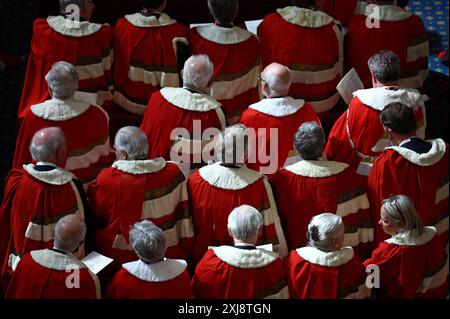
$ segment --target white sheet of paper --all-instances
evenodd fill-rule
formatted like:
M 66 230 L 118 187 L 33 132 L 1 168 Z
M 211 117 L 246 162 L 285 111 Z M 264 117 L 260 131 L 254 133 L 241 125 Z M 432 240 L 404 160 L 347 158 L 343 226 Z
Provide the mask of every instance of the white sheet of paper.
M 92 273 L 97 274 L 103 269 L 111 263 L 114 260 L 110 258 L 102 255 L 94 251 L 95 252 L 92 252 L 81 260 L 89 269 Z
M 93 93 L 83 92 L 77 91 L 76 93 L 75 91 L 74 98 L 78 100 L 79 100 L 92 104 L 97 104 L 97 94 Z
M 199 26 L 204 26 L 212 24 L 210 23 L 196 23 L 194 24 L 190 24 L 190 27 L 191 29 L 196 27 Z
M 364 86 L 360 78 L 354 68 L 353 68 L 344 76 L 336 87 L 339 93 L 342 97 L 346 103 L 348 105 L 353 97 L 353 93 L 358 90 L 363 89 L 364 89 Z
M 260 25 L 263 20 L 262 19 L 260 20 L 253 20 L 245 21 L 245 24 L 248 31 L 256 35 L 257 35 L 257 29 L 259 25 Z

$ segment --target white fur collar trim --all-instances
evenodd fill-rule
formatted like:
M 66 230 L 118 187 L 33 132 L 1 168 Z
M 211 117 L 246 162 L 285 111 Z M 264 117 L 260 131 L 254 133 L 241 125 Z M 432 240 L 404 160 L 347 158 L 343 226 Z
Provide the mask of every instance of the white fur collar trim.
M 46 120 L 57 121 L 64 121 L 69 120 L 78 116 L 89 110 L 90 104 L 83 101 L 76 100 L 72 98 L 68 100 L 61 100 L 53 98 L 42 103 L 35 105 L 31 106 L 31 110 L 34 115 L 38 117 Z
M 33 260 L 40 265 L 48 269 L 56 270 L 61 271 L 66 271 L 70 266 L 72 270 L 74 266 L 78 266 L 78 269 L 84 269 L 88 267 L 83 263 L 77 259 L 71 254 L 65 254 L 59 253 L 49 249 L 45 249 L 43 250 L 39 250 L 31 251 L 30 254 Z
M 224 262 L 232 266 L 239 268 L 248 269 L 261 268 L 271 264 L 280 257 L 275 253 L 267 251 L 262 249 L 248 250 L 240 249 L 235 247 L 229 246 L 221 246 L 213 248 L 215 255 Z
M 396 235 L 384 241 L 388 243 L 402 246 L 418 246 L 423 245 L 427 243 L 434 238 L 437 233 L 436 227 L 426 226 L 422 235 L 418 236 L 415 232 L 406 234 L 406 235 L 402 234 Z
M 182 274 L 186 270 L 187 266 L 187 262 L 183 260 L 173 259 L 167 259 L 154 264 L 146 264 L 140 260 L 123 264 L 122 267 L 135 277 L 141 280 L 149 282 L 163 282 L 171 280 Z
M 257 172 L 250 169 L 244 165 L 239 168 L 230 168 L 219 165 L 222 163 L 216 163 L 204 167 L 199 170 L 199 173 L 202 178 L 211 185 L 222 189 L 229 190 L 238 190 L 243 189 L 254 183 L 263 177 L 262 175 Z
M 47 22 L 52 29 L 57 32 L 64 35 L 74 37 L 82 37 L 91 35 L 97 32 L 102 28 L 102 24 L 91 23 L 87 21 L 79 22 L 74 21 L 66 18 L 62 16 L 51 16 L 47 18 Z
M 278 9 L 277 12 L 281 15 L 283 19 L 290 23 L 304 27 L 315 28 L 319 28 L 329 24 L 333 22 L 333 18 L 325 13 L 320 11 L 314 11 L 309 9 L 296 7 L 297 6 L 289 6 L 284 8 Z
M 196 93 L 192 93 L 186 89 L 180 88 L 164 88 L 160 91 L 163 97 L 170 103 L 182 109 L 193 111 L 205 112 L 213 110 L 220 107 L 222 105 L 210 96 L 205 94 Z
M 297 175 L 305 177 L 319 178 L 328 177 L 339 174 L 349 167 L 348 164 L 332 161 L 320 161 L 318 160 L 312 161 L 303 160 L 292 165 L 286 167 L 285 169 Z
M 126 15 L 125 17 L 128 21 L 129 22 L 135 26 L 140 27 L 158 27 L 165 26 L 173 24 L 175 24 L 177 21 L 170 18 L 167 14 L 163 13 L 161 14 L 159 18 L 152 16 L 147 17 L 143 15 L 140 13 L 134 13 L 136 14 Z
M 250 105 L 249 109 L 250 108 L 262 113 L 273 116 L 278 117 L 283 117 L 291 115 L 295 113 L 301 109 L 304 106 L 305 102 L 303 99 L 296 100 L 291 97 L 284 97 L 282 98 L 270 98 L 264 99 L 254 104 Z
M 406 11 L 401 8 L 394 5 L 382 5 L 380 6 L 376 6 L 374 10 L 371 10 L 369 5 L 367 8 L 365 14 L 367 16 L 377 20 L 388 21 L 398 21 L 405 20 L 411 17 L 413 13 Z
M 446 146 L 445 142 L 441 139 L 436 139 L 427 141 L 433 145 L 428 153 L 419 154 L 411 150 L 404 147 L 400 147 L 396 146 L 388 147 L 385 149 L 392 149 L 398 153 L 404 158 L 410 162 L 419 166 L 423 166 L 423 167 L 435 165 L 437 163 L 442 159 L 445 154 L 446 150 Z
M 415 110 L 423 103 L 422 96 L 417 90 L 411 89 L 407 89 L 401 88 L 397 90 L 390 90 L 384 87 L 379 88 L 375 88 L 359 90 L 352 94 L 359 99 L 362 103 L 378 111 L 382 111 L 386 105 L 395 102 L 399 102 L 415 109 Z
M 209 25 L 196 27 L 196 29 L 200 36 L 201 36 L 207 40 L 215 43 L 224 44 L 235 44 L 243 42 L 253 36 L 250 32 L 239 27 L 226 28 L 218 26 L 214 24 Z
M 151 160 L 121 160 L 114 162 L 112 166 L 125 173 L 137 175 L 145 174 L 150 173 L 154 173 L 162 170 L 166 165 L 166 161 L 162 158 L 156 158 Z
M 31 164 L 27 165 L 23 165 L 24 170 L 32 176 L 38 180 L 51 185 L 58 185 L 56 186 L 64 185 L 68 183 L 76 177 L 71 173 L 60 168 L 56 168 L 50 171 L 38 171 L 34 169 L 35 165 Z
M 337 267 L 345 264 L 349 262 L 353 258 L 354 254 L 352 247 L 344 247 L 337 251 L 329 252 L 324 252 L 317 249 L 313 247 L 303 247 L 296 250 L 299 256 L 310 263 L 322 266 L 329 267 Z

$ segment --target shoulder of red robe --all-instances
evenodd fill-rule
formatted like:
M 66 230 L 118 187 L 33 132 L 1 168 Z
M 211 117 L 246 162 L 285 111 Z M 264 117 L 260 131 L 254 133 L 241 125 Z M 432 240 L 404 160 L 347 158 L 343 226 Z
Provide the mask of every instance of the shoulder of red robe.
M 384 241 L 387 243 L 402 246 L 418 246 L 426 244 L 430 241 L 437 235 L 437 231 L 435 227 L 429 226 L 425 226 L 422 234 L 418 236 L 416 232 L 411 232 L 407 234 L 399 234 L 392 237 Z
M 317 161 L 303 160 L 292 165 L 286 167 L 285 169 L 294 174 L 305 177 L 318 178 L 322 178 L 337 175 L 344 171 L 350 165 L 343 163 L 332 161 Z
M 249 106 L 249 108 L 253 109 L 261 113 L 272 116 L 279 117 L 283 117 L 291 115 L 302 109 L 305 104 L 305 101 L 301 99 L 296 100 L 291 97 L 285 97 L 281 98 L 264 99 L 256 103 Z
M 114 162 L 112 166 L 125 173 L 136 175 L 138 175 L 158 172 L 165 168 L 167 162 L 162 158 L 156 158 L 151 160 L 122 160 Z
M 33 177 L 40 181 L 41 181 L 47 184 L 59 186 L 64 185 L 68 183 L 72 180 L 76 178 L 73 174 L 60 168 L 57 168 L 53 170 L 44 172 L 34 170 L 35 165 L 31 164 L 27 165 L 23 165 L 24 170 Z
M 334 20 L 331 16 L 321 11 L 314 11 L 309 9 L 296 7 L 297 6 L 288 6 L 284 8 L 277 9 L 278 14 L 286 21 L 293 24 L 303 27 L 315 28 L 319 28 L 327 25 L 333 22 Z
M 81 37 L 88 36 L 94 34 L 100 30 L 104 26 L 109 26 L 108 24 L 100 25 L 102 24 L 92 23 L 87 21 L 79 22 L 74 21 L 66 18 L 62 16 L 51 16 L 47 18 L 47 22 L 52 29 L 56 32 L 66 36 L 77 37 Z
M 409 89 L 401 88 L 397 90 L 390 90 L 382 87 L 380 88 L 375 88 L 359 90 L 353 93 L 353 96 L 358 98 L 363 104 L 374 109 L 378 111 L 382 111 L 386 105 L 394 102 L 398 102 L 406 105 L 416 110 L 424 103 L 422 96 L 419 91 L 413 89 Z
M 208 165 L 200 169 L 199 172 L 200 176 L 209 184 L 215 187 L 227 190 L 238 190 L 243 189 L 254 183 L 259 180 L 263 177 L 260 173 L 250 169 L 244 165 L 239 168 L 228 168 L 223 166 L 218 163 L 213 163 L 215 164 Z
M 369 17 L 377 20 L 386 21 L 400 21 L 405 20 L 411 17 L 413 14 L 397 6 L 393 5 L 380 5 L 382 6 L 377 6 L 373 11 L 365 12 L 365 15 Z
M 168 15 L 164 13 L 158 18 L 154 16 L 151 16 L 147 17 L 143 15 L 140 13 L 136 13 L 134 14 L 126 15 L 125 17 L 127 21 L 134 25 L 134 26 L 147 28 L 154 27 L 160 27 L 170 25 L 177 23 L 177 21 L 173 19 L 171 19 Z
M 229 265 L 239 268 L 245 269 L 249 269 L 262 268 L 269 265 L 275 261 L 280 258 L 278 254 L 268 251 L 261 249 L 249 250 L 245 250 L 241 249 L 231 246 L 222 246 L 213 248 L 215 255 L 221 260 Z
M 161 95 L 170 103 L 179 108 L 190 111 L 207 112 L 221 107 L 221 104 L 209 95 L 197 93 L 192 93 L 182 88 L 174 88 L 168 87 L 160 90 Z
M 447 146 L 445 142 L 441 139 L 436 139 L 427 141 L 432 144 L 432 146 L 429 152 L 421 154 L 415 152 L 409 149 L 402 147 L 394 146 L 385 148 L 387 150 L 393 150 L 399 154 L 405 159 L 410 162 L 416 165 L 424 167 L 434 165 L 440 161 L 443 157 L 445 155 Z
M 163 282 L 171 280 L 182 274 L 186 270 L 187 266 L 187 262 L 183 260 L 173 259 L 166 259 L 162 261 L 152 264 L 146 264 L 140 260 L 123 264 L 122 267 L 135 277 L 141 280 L 148 282 Z
M 218 26 L 214 24 L 208 25 L 195 27 L 200 36 L 204 38 L 209 41 L 220 44 L 235 44 L 243 42 L 247 40 L 254 35 L 248 31 L 236 26 L 231 28 L 226 28 Z
M 349 262 L 354 256 L 354 252 L 352 247 L 344 247 L 337 251 L 329 252 L 324 252 L 317 249 L 313 247 L 303 247 L 296 250 L 297 254 L 305 260 L 313 264 L 328 267 L 337 267 L 345 264 Z
M 71 254 L 61 254 L 49 249 L 31 251 L 30 254 L 33 260 L 38 264 L 48 269 L 61 271 L 65 271 L 68 269 L 74 269 L 75 267 L 78 269 L 87 269 L 87 266 L 76 258 Z
M 53 98 L 42 103 L 31 106 L 31 112 L 36 116 L 40 118 L 45 120 L 58 121 L 64 121 L 72 119 L 79 116 L 88 110 L 91 105 L 87 102 L 76 100 L 72 98 L 67 100 L 61 100 Z

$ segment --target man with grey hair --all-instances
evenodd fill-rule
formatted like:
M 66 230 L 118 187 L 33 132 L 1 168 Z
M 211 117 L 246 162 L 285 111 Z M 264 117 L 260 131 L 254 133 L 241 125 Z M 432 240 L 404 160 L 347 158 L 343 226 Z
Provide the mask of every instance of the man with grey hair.
M 128 235 L 128 230 L 133 224 L 142 220 L 150 220 L 163 229 L 167 242 L 167 257 L 187 259 L 194 239 L 194 229 L 188 207 L 188 202 L 186 181 L 180 169 L 175 163 L 167 161 L 160 157 L 147 159 L 149 145 L 145 135 L 138 127 L 128 126 L 119 130 L 115 138 L 115 146 L 117 161 L 110 167 L 101 172 L 94 183 L 90 185 L 87 192 L 96 222 L 96 228 L 94 232 L 94 243 L 97 250 L 105 255 L 114 259 L 113 267 L 119 268 L 123 263 L 135 260 L 136 256 Z
M 257 248 L 256 245 L 261 237 L 264 221 L 259 210 L 246 204 L 233 209 L 227 218 L 227 227 L 229 234 L 233 239 L 234 246 L 222 246 L 209 249 L 197 266 L 192 281 L 192 285 L 195 297 L 203 299 L 258 299 L 262 298 L 273 299 L 288 299 L 289 295 L 285 272 L 282 261 L 279 255 L 268 250 Z
M 122 269 L 117 272 L 110 283 L 106 295 L 108 299 L 192 299 L 193 295 L 189 275 L 187 271 L 187 264 L 185 260 L 173 259 L 164 258 L 166 252 L 167 242 L 163 231 L 150 221 L 145 220 L 134 224 L 129 233 L 130 243 L 139 259 L 139 260 L 126 263 L 122 265 Z
M 42 75 L 47 74 L 55 62 L 66 61 L 74 65 L 79 75 L 79 91 L 91 93 L 95 93 L 96 103 L 108 111 L 112 106 L 112 83 L 111 68 L 113 60 L 112 49 L 112 29 L 107 23 L 103 25 L 90 22 L 95 6 L 92 0 L 60 0 L 61 16 L 50 16 L 46 19 L 36 18 L 33 27 L 33 37 L 31 43 L 31 51 L 18 113 L 19 119 L 23 119 L 31 106 L 41 103 L 51 98 L 47 84 Z
M 392 145 L 379 120 L 380 114 L 387 105 L 394 102 L 399 102 L 411 107 L 414 111 L 417 122 L 417 136 L 425 138 L 426 116 L 424 102 L 421 95 L 418 91 L 399 87 L 400 67 L 400 61 L 398 55 L 391 51 L 383 50 L 373 55 L 368 62 L 372 76 L 373 88 L 355 91 L 347 111 L 341 115 L 331 130 L 326 148 L 327 157 L 333 160 L 346 163 L 353 167 L 358 174 L 367 178 L 375 160 L 385 148 Z
M 233 208 L 240 205 L 250 205 L 259 209 L 264 220 L 259 243 L 264 244 L 274 244 L 276 250 L 283 258 L 288 253 L 284 236 L 278 216 L 276 204 L 273 197 L 272 190 L 267 178 L 257 172 L 247 168 L 245 164 L 250 131 L 242 123 L 227 128 L 224 133 L 219 134 L 216 139 L 215 149 L 219 162 L 204 167 L 191 175 L 188 182 L 189 200 L 194 222 L 196 234 L 195 242 L 192 253 L 193 265 L 197 263 L 205 253 L 209 245 L 226 244 L 232 244 L 233 240 L 228 231 L 226 221 Z
M 274 178 L 273 185 L 276 196 L 281 222 L 286 235 L 288 246 L 290 250 L 305 246 L 308 222 L 314 216 L 324 211 L 334 212 L 344 220 L 345 228 L 344 241 L 345 245 L 352 246 L 358 255 L 363 259 L 369 256 L 374 234 L 373 226 L 369 214 L 369 203 L 364 182 L 359 178 L 348 164 L 323 160 L 323 154 L 326 143 L 324 130 L 314 122 L 309 122 L 301 125 L 295 136 L 295 147 L 302 160 L 281 170 Z
M 46 127 L 59 126 L 67 138 L 67 162 L 61 166 L 71 172 L 86 186 L 94 180 L 103 167 L 110 165 L 113 160 L 109 137 L 109 117 L 101 107 L 73 98 L 79 83 L 79 76 L 74 65 L 61 61 L 54 64 L 46 76 L 52 99 L 40 104 L 34 105 L 27 111 L 19 131 L 13 163 L 13 168 L 19 168 L 24 164 L 30 163 L 32 159 L 28 150 L 32 136 L 38 130 Z
M 15 270 L 10 284 L 6 293 L 6 299 L 100 299 L 101 295 L 99 279 L 78 259 L 84 256 L 79 256 L 78 252 L 83 245 L 86 233 L 86 226 L 83 220 L 80 216 L 72 214 L 64 217 L 59 220 L 54 228 L 55 236 L 54 244 L 52 249 L 34 250 L 22 257 Z
M 190 49 L 193 54 L 206 54 L 210 57 L 215 68 L 211 86 L 211 96 L 216 99 L 222 104 L 228 125 L 236 123 L 242 113 L 248 106 L 259 100 L 257 76 L 261 68 L 261 56 L 258 38 L 248 31 L 234 25 L 234 21 L 238 12 L 239 0 L 208 0 L 209 13 L 214 17 L 214 23 L 196 27 L 190 30 L 189 37 Z
M 296 100 L 287 95 L 292 82 L 292 73 L 287 67 L 278 63 L 270 63 L 259 76 L 261 83 L 262 92 L 265 98 L 259 102 L 251 105 L 242 115 L 239 121 L 248 127 L 258 131 L 258 136 L 253 145 L 259 145 L 256 155 L 256 161 L 248 160 L 248 166 L 252 169 L 256 170 L 270 177 L 282 167 L 295 163 L 298 159 L 293 148 L 293 136 L 300 125 L 305 122 L 314 121 L 320 124 L 320 120 L 314 111 L 311 105 L 303 100 Z M 265 154 L 270 154 L 268 161 Z M 272 168 L 269 173 L 268 168 Z M 273 136 L 275 132 L 277 136 Z
M 59 127 L 49 127 L 37 131 L 32 138 L 29 149 L 36 164 L 28 164 L 19 169 L 12 170 L 6 179 L 4 200 L 0 208 L 0 231 L 2 238 L 0 245 L 0 267 L 2 267 L 2 277 L 4 283 L 8 282 L 9 276 L 22 255 L 34 250 L 52 247 L 54 238 L 53 231 L 58 220 L 66 215 L 73 214 L 88 218 L 87 206 L 82 185 L 79 181 L 75 180 L 75 176 L 62 168 L 66 162 L 68 148 L 65 135 Z
M 182 72 L 184 88 L 164 88 L 152 95 L 145 113 L 141 128 L 145 133 L 149 141 L 159 141 L 149 145 L 149 158 L 163 157 L 182 164 L 183 172 L 187 178 L 193 170 L 202 166 L 207 152 L 204 153 L 204 143 L 208 143 L 217 133 L 225 129 L 225 118 L 220 104 L 208 94 L 210 82 L 214 72 L 214 67 L 207 55 L 193 55 L 186 61 Z

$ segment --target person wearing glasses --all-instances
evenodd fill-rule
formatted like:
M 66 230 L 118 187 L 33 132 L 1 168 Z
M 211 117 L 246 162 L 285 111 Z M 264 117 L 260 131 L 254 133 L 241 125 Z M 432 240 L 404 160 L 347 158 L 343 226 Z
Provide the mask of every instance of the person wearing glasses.
M 449 280 L 448 270 L 449 272 L 448 255 L 435 227 L 423 226 L 422 221 L 416 210 L 413 202 L 405 195 L 393 195 L 382 202 L 380 213 L 379 227 L 390 237 L 383 242 L 372 252 L 372 256 L 364 262 L 365 266 L 375 269 L 374 273 L 380 286 L 375 288 L 375 293 L 378 298 L 389 299 L 399 299 L 410 298 L 427 299 L 448 298 Z

